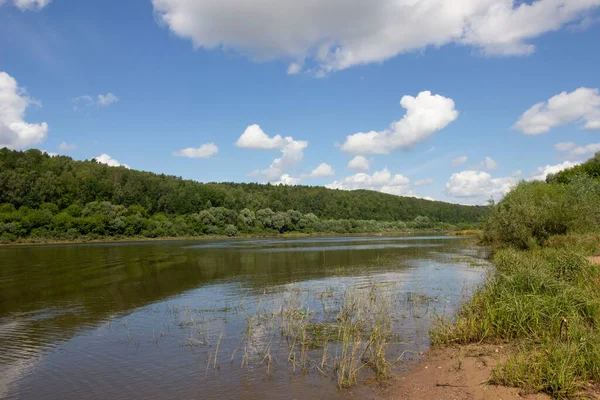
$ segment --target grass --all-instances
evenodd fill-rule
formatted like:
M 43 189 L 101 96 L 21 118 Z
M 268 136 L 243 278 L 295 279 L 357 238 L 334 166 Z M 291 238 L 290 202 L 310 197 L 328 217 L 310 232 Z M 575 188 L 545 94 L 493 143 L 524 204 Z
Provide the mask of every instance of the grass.
M 292 365 L 294 371 L 305 373 L 315 370 L 324 376 L 332 376 L 336 378 L 338 388 L 349 387 L 357 383 L 362 370 L 369 369 L 380 382 L 391 374 L 391 364 L 387 359 L 387 351 L 391 334 L 391 308 L 394 298 L 392 288 L 374 284 L 364 288 L 349 289 L 342 293 L 333 293 L 326 291 L 320 296 L 319 309 L 311 309 L 303 297 L 306 293 L 296 292 L 285 301 L 276 312 L 267 312 L 259 306 L 254 314 L 247 317 L 246 330 L 237 348 L 255 349 L 254 364 L 265 365 L 270 375 L 273 360 L 282 358 Z M 246 351 L 242 364 L 249 366 L 252 356 Z
M 510 342 L 516 344 L 516 349 L 504 364 L 495 369 L 489 383 L 519 387 L 528 392 L 545 392 L 556 398 L 566 398 L 578 396 L 588 383 L 600 381 L 600 333 L 598 329 L 600 322 L 600 266 L 589 261 L 586 256 L 599 253 L 600 234 L 587 234 L 551 237 L 543 248 L 535 247 L 527 251 L 508 248 L 498 250 L 492 259 L 495 269 L 484 288 L 462 307 L 455 321 L 440 320 L 431 331 L 432 344 L 437 345 L 488 342 Z

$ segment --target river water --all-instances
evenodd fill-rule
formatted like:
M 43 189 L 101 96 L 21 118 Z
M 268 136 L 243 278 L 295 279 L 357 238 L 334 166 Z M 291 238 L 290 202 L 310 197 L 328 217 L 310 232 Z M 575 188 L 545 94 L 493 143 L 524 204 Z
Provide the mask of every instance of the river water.
M 174 398 L 183 399 L 238 398 L 242 399 L 359 398 L 377 395 L 377 385 L 360 383 L 351 389 L 336 389 L 335 373 L 321 374 L 314 368 L 300 369 L 274 350 L 272 358 L 264 362 L 274 340 L 260 344 L 260 323 L 253 329 L 252 338 L 245 337 L 249 320 L 257 316 L 280 310 L 292 299 L 315 311 L 324 300 L 340 298 L 348 291 L 378 285 L 395 295 L 390 317 L 393 335 L 387 353 L 396 371 L 402 369 L 429 347 L 429 327 L 440 315 L 452 316 L 458 307 L 482 281 L 486 270 L 481 251 L 471 238 L 443 236 L 346 236 L 281 239 L 247 239 L 0 247 L 0 399 L 91 399 Z

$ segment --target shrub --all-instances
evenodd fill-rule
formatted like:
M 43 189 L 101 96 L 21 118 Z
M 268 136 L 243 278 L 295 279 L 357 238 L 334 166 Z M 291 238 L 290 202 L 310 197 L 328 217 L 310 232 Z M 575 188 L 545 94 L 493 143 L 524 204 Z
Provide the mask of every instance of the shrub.
M 223 233 L 227 236 L 231 237 L 236 236 L 238 235 L 238 231 L 236 227 L 234 225 L 230 224 L 228 224 L 224 229 Z
M 523 249 L 543 245 L 551 235 L 561 235 L 570 232 L 588 232 L 597 231 L 600 224 L 600 181 L 585 175 L 572 176 L 568 183 L 522 182 L 509 193 L 505 197 L 499 204 L 495 205 L 490 215 L 484 223 L 484 229 L 483 238 L 487 243 L 499 246 L 507 245 Z

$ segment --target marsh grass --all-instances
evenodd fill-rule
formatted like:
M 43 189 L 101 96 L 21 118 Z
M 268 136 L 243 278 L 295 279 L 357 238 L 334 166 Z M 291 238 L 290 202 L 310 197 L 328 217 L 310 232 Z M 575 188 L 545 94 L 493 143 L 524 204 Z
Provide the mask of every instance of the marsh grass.
M 358 382 L 361 371 L 367 369 L 379 380 L 383 380 L 389 376 L 392 364 L 387 360 L 387 351 L 391 334 L 391 305 L 400 298 L 394 292 L 393 285 L 378 285 L 374 284 L 367 287 L 349 289 L 343 292 L 338 292 L 328 289 L 318 294 L 309 294 L 298 291 L 293 292 L 280 306 L 278 311 L 270 312 L 258 305 L 254 314 L 247 316 L 245 332 L 237 347 L 246 349 L 242 365 L 265 365 L 270 375 L 276 360 L 286 359 L 295 372 L 308 373 L 314 370 L 324 376 L 334 377 L 339 388 L 350 387 Z
M 506 362 L 494 370 L 490 383 L 520 387 L 531 392 L 545 392 L 557 398 L 576 397 L 589 381 L 600 382 L 600 335 L 598 329 L 600 322 L 600 266 L 590 262 L 585 256 L 598 252 L 599 234 L 591 234 L 583 236 L 566 236 L 550 238 L 545 247 L 524 251 L 509 248 L 497 251 L 493 259 L 496 270 L 489 278 L 485 287 L 474 295 L 470 302 L 465 304 L 454 321 L 440 319 L 430 333 L 433 345 L 490 342 L 512 342 L 519 345 Z

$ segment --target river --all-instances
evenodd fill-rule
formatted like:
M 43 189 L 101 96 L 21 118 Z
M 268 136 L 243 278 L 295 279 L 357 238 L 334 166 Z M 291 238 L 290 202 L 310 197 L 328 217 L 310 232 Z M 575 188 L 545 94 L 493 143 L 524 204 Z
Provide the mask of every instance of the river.
M 294 298 L 317 317 L 323 302 L 341 298 L 347 291 L 377 285 L 392 293 L 395 301 L 390 313 L 392 336 L 387 352 L 395 370 L 401 370 L 428 348 L 430 324 L 440 316 L 452 316 L 484 278 L 487 263 L 471 237 L 423 236 L 361 236 L 181 241 L 0 247 L 0 399 L 88 399 L 175 398 L 184 399 L 237 398 L 241 399 L 358 398 L 377 393 L 377 385 L 360 383 L 352 389 L 337 389 L 334 374 L 319 373 L 315 367 L 302 370 L 286 360 L 288 356 L 273 350 L 274 336 L 265 332 L 256 316 L 279 311 Z M 250 338 L 245 336 L 249 321 L 258 321 Z

